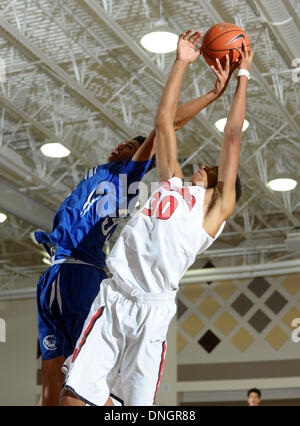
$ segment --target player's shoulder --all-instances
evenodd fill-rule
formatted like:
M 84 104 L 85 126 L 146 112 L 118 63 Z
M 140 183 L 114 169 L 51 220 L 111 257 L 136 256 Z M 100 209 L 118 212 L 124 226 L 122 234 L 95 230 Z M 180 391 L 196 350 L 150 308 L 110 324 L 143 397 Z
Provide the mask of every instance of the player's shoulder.
M 176 176 L 172 176 L 174 177 L 170 177 L 168 180 L 160 182 L 160 186 L 164 189 L 167 189 L 177 187 L 182 188 L 184 185 L 183 179 L 180 178 Z
M 97 176 L 104 177 L 109 175 L 110 173 L 111 175 L 111 169 L 112 169 L 114 164 L 116 164 L 115 162 L 113 163 L 106 163 L 95 166 L 88 171 L 82 180 L 84 181 L 92 178 L 97 175 Z
M 119 163 L 119 166 L 115 166 L 114 170 L 116 174 L 126 174 L 132 178 L 134 177 L 138 179 L 136 180 L 140 180 L 147 171 L 149 168 L 151 163 L 151 159 L 143 161 L 136 161 L 129 159 L 130 160 L 126 160 L 121 163 Z
M 92 168 L 85 176 L 83 180 L 87 180 L 92 178 L 96 176 L 100 180 L 110 180 L 123 174 L 130 175 L 136 175 L 138 176 L 143 174 L 147 169 L 151 161 L 152 160 L 144 161 L 134 161 L 130 159 L 122 162 L 111 162 L 102 164 Z

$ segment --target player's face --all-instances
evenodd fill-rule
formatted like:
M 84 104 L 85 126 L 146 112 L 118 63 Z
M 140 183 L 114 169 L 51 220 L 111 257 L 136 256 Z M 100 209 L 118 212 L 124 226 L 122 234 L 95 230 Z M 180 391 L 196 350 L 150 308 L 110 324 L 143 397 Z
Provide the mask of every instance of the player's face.
M 134 140 L 130 140 L 118 145 L 117 145 L 115 149 L 111 152 L 107 159 L 107 162 L 122 162 L 129 159 L 133 156 L 140 146 L 138 142 Z
M 205 189 L 215 187 L 217 183 L 218 173 L 218 168 L 219 167 L 215 166 L 210 167 L 204 164 L 201 168 L 196 171 L 192 177 L 192 184 L 196 186 L 201 186 L 205 188 Z
M 260 402 L 260 400 L 259 396 L 256 392 L 252 392 L 249 394 L 248 401 L 249 406 L 259 406 Z

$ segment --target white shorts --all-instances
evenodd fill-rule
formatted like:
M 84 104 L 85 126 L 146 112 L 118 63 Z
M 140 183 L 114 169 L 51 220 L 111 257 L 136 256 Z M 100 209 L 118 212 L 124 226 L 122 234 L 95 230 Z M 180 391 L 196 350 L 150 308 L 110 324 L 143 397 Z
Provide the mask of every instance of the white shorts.
M 123 283 L 121 288 L 113 279 L 107 279 L 101 282 L 100 292 L 94 301 L 73 355 L 69 357 L 64 366 L 64 371 L 67 375 L 65 388 L 70 390 L 80 399 L 91 405 L 104 405 L 110 393 L 126 405 L 133 406 L 154 405 L 164 364 L 167 346 L 166 337 L 169 325 L 176 312 L 175 296 L 176 292 L 157 294 L 141 292 L 127 288 Z

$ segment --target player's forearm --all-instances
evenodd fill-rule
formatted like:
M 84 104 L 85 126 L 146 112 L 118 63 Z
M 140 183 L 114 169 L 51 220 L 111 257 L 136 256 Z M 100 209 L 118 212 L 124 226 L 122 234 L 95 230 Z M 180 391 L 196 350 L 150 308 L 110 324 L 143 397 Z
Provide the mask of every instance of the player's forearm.
M 164 90 L 160 101 L 156 117 L 155 122 L 156 127 L 162 124 L 166 121 L 170 122 L 173 124 L 176 114 L 181 87 L 184 74 L 188 66 L 189 63 L 178 60 L 176 60 L 171 71 Z
M 174 122 L 174 126 L 175 130 L 182 128 L 186 124 L 202 110 L 208 106 L 211 102 L 215 101 L 218 97 L 212 90 L 206 94 L 195 99 L 180 106 L 177 111 Z
M 178 101 L 183 78 L 185 72 L 188 66 L 188 63 L 182 61 L 176 60 L 171 71 L 161 98 L 155 122 L 156 136 L 156 150 L 157 170 L 160 181 L 168 179 L 174 175 L 175 168 L 177 160 L 177 144 L 175 132 L 173 125 L 178 105 Z
M 230 110 L 224 132 L 233 135 L 241 135 L 244 121 L 246 113 L 246 95 L 248 83 L 248 78 L 244 76 L 239 77 L 237 87 L 233 101 Z
M 186 124 L 202 110 L 219 97 L 212 90 L 206 94 L 195 99 L 180 106 L 177 110 L 175 118 L 173 124 L 174 130 L 178 131 L 177 130 L 181 128 Z M 156 144 L 155 129 L 153 129 L 149 136 L 143 145 L 143 158 L 151 158 L 155 154 L 156 148 Z M 150 138 L 151 134 L 154 137 Z
M 156 146 L 156 163 L 158 176 L 160 182 L 167 180 L 175 175 L 174 174 L 177 162 L 177 144 L 175 132 L 172 125 L 168 125 L 160 127 L 156 130 L 157 145 Z

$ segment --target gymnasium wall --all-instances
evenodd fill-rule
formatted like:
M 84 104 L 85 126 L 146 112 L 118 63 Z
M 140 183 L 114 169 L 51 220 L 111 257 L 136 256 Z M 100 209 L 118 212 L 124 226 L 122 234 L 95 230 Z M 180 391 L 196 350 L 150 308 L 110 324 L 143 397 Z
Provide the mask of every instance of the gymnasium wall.
M 300 318 L 300 276 L 296 275 L 264 277 L 246 280 L 192 284 L 181 287 L 177 298 L 178 308 L 177 319 L 173 321 L 168 334 L 168 349 L 166 363 L 157 401 L 161 405 L 191 404 L 200 403 L 211 404 L 219 398 L 219 403 L 230 404 L 237 401 L 237 395 L 244 399 L 244 393 L 249 387 L 256 386 L 262 388 L 265 394 L 272 389 L 271 400 L 276 390 L 281 393 L 282 388 L 286 390 L 286 396 L 300 404 L 300 343 L 294 343 L 291 338 L 292 329 L 291 322 L 293 318 Z M 0 343 L 0 405 L 35 405 L 41 391 L 40 378 L 41 360 L 38 353 L 37 342 L 38 336 L 35 298 L 29 299 L 0 301 L 0 317 L 6 320 L 6 343 Z
M 6 327 L 6 343 L 0 342 L 0 406 L 11 405 L 19 405 L 30 406 L 35 405 L 41 388 L 36 384 L 37 378 L 37 338 L 38 334 L 36 314 L 36 304 L 35 299 L 24 299 L 22 300 L 16 300 L 0 301 L 0 318 L 5 319 Z
M 295 343 L 291 336 L 295 327 L 291 326 L 292 320 L 300 317 L 300 275 L 286 275 L 285 276 L 259 277 L 253 279 L 191 284 L 181 287 L 178 297 L 177 328 L 177 367 L 179 387 L 188 392 L 209 390 L 214 391 L 238 389 L 246 390 L 254 386 L 264 388 L 293 388 L 297 389 L 300 406 L 300 342 Z

